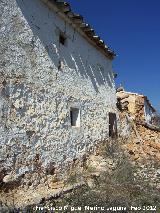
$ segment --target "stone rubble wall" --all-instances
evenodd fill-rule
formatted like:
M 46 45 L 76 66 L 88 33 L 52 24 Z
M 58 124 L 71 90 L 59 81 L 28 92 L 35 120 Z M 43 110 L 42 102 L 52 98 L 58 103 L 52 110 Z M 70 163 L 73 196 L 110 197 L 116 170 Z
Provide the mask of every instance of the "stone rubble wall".
M 145 121 L 145 117 L 144 104 L 145 99 L 144 96 L 138 96 L 136 97 L 135 108 L 135 120 L 138 121 Z

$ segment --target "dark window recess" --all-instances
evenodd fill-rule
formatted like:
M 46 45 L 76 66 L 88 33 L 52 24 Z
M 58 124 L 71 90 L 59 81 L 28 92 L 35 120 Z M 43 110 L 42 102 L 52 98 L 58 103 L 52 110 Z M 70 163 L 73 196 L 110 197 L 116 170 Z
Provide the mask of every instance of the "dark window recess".
M 67 38 L 64 36 L 66 35 L 64 35 L 61 33 L 60 32 L 59 39 L 60 44 L 65 45 L 66 43 Z
M 80 110 L 77 108 L 72 108 L 71 107 L 70 112 L 71 126 L 80 127 Z
M 118 137 L 117 136 L 117 121 L 116 114 L 114 113 L 109 113 L 109 137 L 114 138 Z

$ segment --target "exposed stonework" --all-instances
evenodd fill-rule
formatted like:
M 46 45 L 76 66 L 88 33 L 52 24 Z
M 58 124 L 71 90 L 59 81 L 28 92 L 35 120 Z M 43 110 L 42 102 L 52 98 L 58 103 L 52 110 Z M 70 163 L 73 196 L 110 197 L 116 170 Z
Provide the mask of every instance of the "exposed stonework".
M 1 51 L 0 72 L 0 88 L 1 92 L 0 99 L 0 138 L 1 142 L 0 157 L 1 166 L 4 170 L 6 175 L 13 175 L 15 181 L 22 176 L 27 176 L 31 172 L 39 176 L 40 182 L 42 178 L 38 174 L 39 170 L 43 174 L 57 174 L 60 168 L 68 166 L 74 158 L 82 157 L 88 151 L 93 150 L 96 144 L 109 137 L 109 123 L 108 112 L 116 112 L 116 100 L 114 79 L 112 69 L 112 61 L 100 52 L 80 35 L 74 28 L 39 0 L 2 0 L 0 4 L 0 24 L 1 38 L 0 47 Z M 80 128 L 71 126 L 70 109 L 72 106 L 80 109 Z M 67 45 L 62 45 L 59 41 L 59 35 L 62 31 L 67 39 Z M 4 172 L 1 176 L 1 182 L 4 177 Z M 39 179 L 35 176 L 34 180 Z M 32 184 L 27 181 L 26 184 Z
M 119 88 L 117 91 L 117 97 L 118 103 L 117 105 L 119 109 L 119 134 L 121 138 L 122 142 L 125 137 L 125 144 L 122 143 L 121 146 L 125 153 L 129 158 L 131 162 L 135 167 L 135 171 L 134 175 L 138 180 L 146 182 L 151 186 L 157 188 L 159 191 L 160 187 L 159 168 L 160 162 L 159 164 L 160 156 L 160 129 L 158 125 L 157 126 L 153 125 L 154 123 L 152 119 L 155 112 L 154 108 L 152 106 L 148 100 L 146 96 L 141 95 L 134 93 L 125 92 L 123 88 Z M 124 107 L 123 103 L 128 103 Z
M 127 110 L 135 121 L 141 121 L 146 122 L 151 124 L 156 122 L 153 121 L 157 119 L 154 119 L 155 115 L 156 117 L 156 111 L 149 101 L 147 97 L 146 96 L 135 93 L 127 92 L 122 88 L 119 88 L 117 91 L 117 105 L 120 110 Z M 158 123 L 157 121 L 156 123 Z

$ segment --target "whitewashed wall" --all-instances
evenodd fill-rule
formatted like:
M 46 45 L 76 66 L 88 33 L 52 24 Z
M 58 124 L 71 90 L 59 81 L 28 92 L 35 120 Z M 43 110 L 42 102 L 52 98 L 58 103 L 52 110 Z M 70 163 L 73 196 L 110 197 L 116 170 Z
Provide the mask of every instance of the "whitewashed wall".
M 154 111 L 153 110 L 146 100 L 144 102 L 144 110 L 145 118 L 146 122 L 151 124 L 152 123 L 152 119 L 154 116 Z
M 108 138 L 109 125 L 108 122 L 108 112 L 112 112 L 116 111 L 116 103 L 115 86 L 112 71 L 112 62 L 99 52 L 69 25 L 59 18 L 58 16 L 39 0 L 2 0 L 0 3 L 0 12 L 1 16 L 0 23 L 1 40 L 0 41 L 1 56 L 0 71 L 1 87 L 0 110 L 1 108 L 0 137 L 1 146 L 0 153 L 0 159 L 3 166 L 7 171 L 16 170 L 16 176 L 35 169 L 34 163 L 35 159 L 39 158 L 43 168 L 47 168 L 51 163 L 56 167 L 66 165 L 74 158 L 81 156 L 87 151 L 92 149 L 97 143 Z M 71 127 L 70 116 L 70 107 L 78 107 L 80 110 L 80 128 Z M 59 31 L 65 32 L 67 36 L 67 46 L 59 45 Z M 61 70 L 57 70 L 60 64 L 62 65 Z

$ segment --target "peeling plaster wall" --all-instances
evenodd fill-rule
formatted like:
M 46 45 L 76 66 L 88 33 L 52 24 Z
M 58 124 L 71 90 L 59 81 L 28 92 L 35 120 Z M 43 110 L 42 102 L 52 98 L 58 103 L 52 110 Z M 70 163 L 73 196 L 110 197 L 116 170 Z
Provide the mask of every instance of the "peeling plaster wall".
M 72 159 L 82 155 L 88 150 L 90 150 L 100 141 L 108 138 L 108 112 L 116 112 L 116 94 L 112 71 L 112 62 L 104 56 L 91 45 L 74 29 L 46 6 L 39 0 L 1 0 L 0 5 L 0 47 L 1 51 L 0 60 L 0 89 L 1 93 L 0 98 L 0 140 L 1 144 L 0 155 L 0 163 L 8 172 L 14 170 L 18 176 L 27 172 L 35 170 L 34 160 L 38 158 L 41 163 L 41 167 L 46 168 L 51 164 L 58 166 L 67 165 Z M 81 119 L 80 128 L 72 127 L 70 120 L 70 107 L 79 107 L 81 114 Z M 65 32 L 67 36 L 67 42 L 66 46 L 59 44 L 59 31 Z
M 151 107 L 145 99 L 144 104 L 144 108 L 145 118 L 146 122 L 151 124 L 152 122 L 152 118 L 154 117 L 155 113 Z

